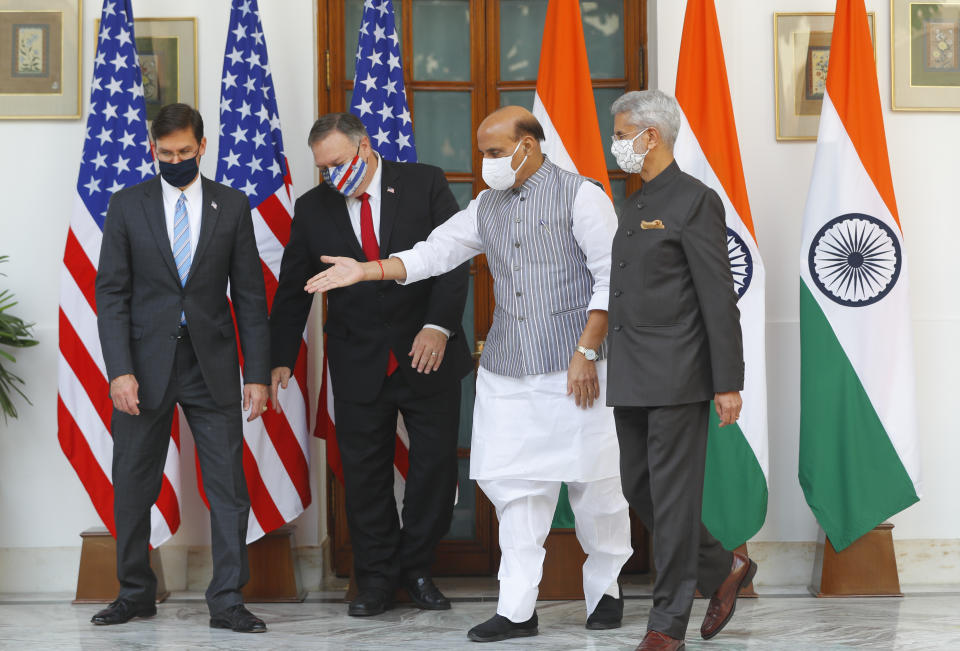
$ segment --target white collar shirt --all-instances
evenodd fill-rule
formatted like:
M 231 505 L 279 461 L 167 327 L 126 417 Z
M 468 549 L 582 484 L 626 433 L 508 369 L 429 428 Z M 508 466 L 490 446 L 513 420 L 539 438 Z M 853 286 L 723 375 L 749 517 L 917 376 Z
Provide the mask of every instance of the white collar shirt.
M 202 190 L 202 179 L 199 174 L 194 182 L 182 192 L 185 196 L 187 213 L 190 230 L 191 260 L 196 253 L 200 234 L 203 195 Z M 172 248 L 174 240 L 174 233 L 176 206 L 182 191 L 169 183 L 161 177 L 161 184 L 165 221 L 168 237 Z
M 381 210 L 381 199 L 382 159 L 375 153 L 377 164 L 376 169 L 369 185 L 365 191 L 369 196 L 368 200 L 371 210 L 374 233 L 379 246 L 380 236 Z M 352 227 L 358 241 L 362 246 L 361 223 L 361 201 L 359 197 L 346 197 L 346 205 Z

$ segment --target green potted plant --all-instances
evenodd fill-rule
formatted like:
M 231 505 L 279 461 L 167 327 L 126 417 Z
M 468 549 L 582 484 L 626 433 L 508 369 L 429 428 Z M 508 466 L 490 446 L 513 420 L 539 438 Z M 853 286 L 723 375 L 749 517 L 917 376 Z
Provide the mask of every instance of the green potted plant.
M 20 318 L 7 312 L 17 304 L 9 290 L 2 290 L 0 294 L 0 410 L 3 414 L 5 423 L 10 416 L 15 418 L 19 415 L 13 402 L 14 391 L 30 404 L 32 404 L 19 386 L 24 384 L 23 379 L 11 372 L 4 364 L 8 362 L 15 363 L 17 359 L 5 348 L 10 347 L 22 348 L 37 345 L 38 341 L 32 338 L 32 324 L 27 324 Z M 0 256 L 0 263 L 6 262 L 9 256 Z

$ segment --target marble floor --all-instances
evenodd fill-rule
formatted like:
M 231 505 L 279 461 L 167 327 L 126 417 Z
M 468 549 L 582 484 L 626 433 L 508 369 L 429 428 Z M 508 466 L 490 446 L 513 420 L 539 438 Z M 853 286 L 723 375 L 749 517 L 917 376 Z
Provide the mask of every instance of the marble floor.
M 452 611 L 430 613 L 402 605 L 377 618 L 348 618 L 341 591 L 311 593 L 303 604 L 251 604 L 251 609 L 268 623 L 267 635 L 245 635 L 210 629 L 202 594 L 176 593 L 159 608 L 158 617 L 114 627 L 93 627 L 88 620 L 98 606 L 70 606 L 70 595 L 0 595 L 0 649 L 31 650 L 80 649 L 89 651 L 167 649 L 291 650 L 300 649 L 440 650 L 469 649 L 484 651 L 531 649 L 554 650 L 632 650 L 642 637 L 650 604 L 649 590 L 626 590 L 624 627 L 615 631 L 585 631 L 583 602 L 543 602 L 538 605 L 540 636 L 479 646 L 466 640 L 466 629 L 494 614 L 496 597 L 490 587 L 446 586 L 438 581 L 455 602 Z M 687 645 L 688 650 L 779 649 L 789 650 L 900 649 L 960 650 L 960 589 L 950 588 L 942 592 L 909 591 L 904 599 L 813 599 L 800 590 L 767 590 L 759 599 L 741 599 L 735 617 L 716 639 L 706 642 L 699 639 L 698 630 L 707 602 L 695 601 Z

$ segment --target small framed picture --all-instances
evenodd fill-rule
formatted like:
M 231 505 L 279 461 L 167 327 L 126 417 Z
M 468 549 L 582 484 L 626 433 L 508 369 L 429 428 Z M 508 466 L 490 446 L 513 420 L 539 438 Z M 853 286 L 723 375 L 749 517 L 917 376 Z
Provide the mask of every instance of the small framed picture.
M 80 81 L 82 0 L 0 0 L 0 119 L 79 119 L 81 115 L 81 85 Z
M 780 141 L 801 140 L 816 140 L 822 103 L 826 87 L 834 13 L 774 13 L 776 137 Z M 868 17 L 872 39 L 875 46 L 875 13 L 869 12 Z
M 912 111 L 960 111 L 960 2 L 919 2 L 904 0 L 891 0 L 891 82 L 893 110 Z
M 196 107 L 198 99 L 197 36 L 196 18 L 192 17 L 177 18 L 134 18 L 135 41 L 141 69 L 148 122 L 152 122 L 163 105 L 176 102 L 184 102 Z M 95 22 L 95 32 L 99 34 L 99 18 Z

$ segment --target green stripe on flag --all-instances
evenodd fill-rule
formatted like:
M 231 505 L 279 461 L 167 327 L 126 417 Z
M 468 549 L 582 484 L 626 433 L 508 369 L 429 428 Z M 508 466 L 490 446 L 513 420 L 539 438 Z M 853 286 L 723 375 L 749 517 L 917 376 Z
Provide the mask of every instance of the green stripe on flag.
M 826 317 L 805 283 L 800 284 L 801 368 L 801 411 L 799 465 L 799 480 L 808 504 L 836 550 L 841 551 L 885 519 L 918 501 L 914 486 L 857 375 Z M 909 342 L 891 341 L 892 346 L 909 345 Z
M 768 494 L 764 473 L 738 423 L 720 429 L 718 417 L 711 403 L 702 512 L 702 519 L 707 528 L 728 550 L 732 550 L 744 543 L 762 527 L 766 517 Z
M 551 528 L 575 528 L 575 520 L 569 500 L 567 484 L 563 482 L 559 495 Z

